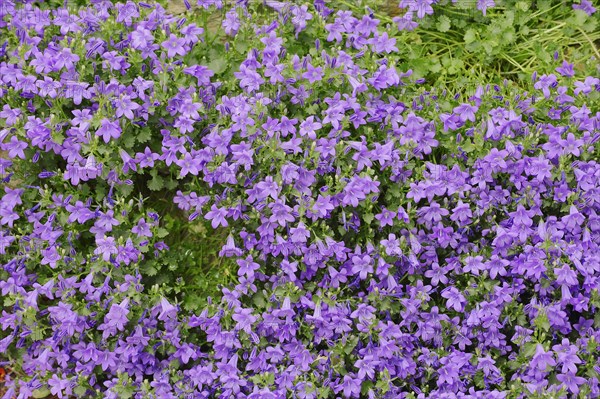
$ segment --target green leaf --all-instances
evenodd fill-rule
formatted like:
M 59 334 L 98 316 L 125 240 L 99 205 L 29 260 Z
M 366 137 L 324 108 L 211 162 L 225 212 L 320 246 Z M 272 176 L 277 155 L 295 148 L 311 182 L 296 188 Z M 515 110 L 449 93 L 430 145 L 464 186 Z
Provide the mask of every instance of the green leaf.
M 60 145 L 62 145 L 64 141 L 64 137 L 65 138 L 62 132 L 60 131 L 55 131 L 53 130 L 51 134 L 52 140 L 56 143 Z
M 464 39 L 465 43 L 469 44 L 475 42 L 477 39 L 477 32 L 473 29 L 468 29 L 465 34 L 464 37 Z
M 475 148 L 474 144 L 469 140 L 466 140 L 462 145 L 461 147 L 465 153 L 469 153 L 473 151 Z
M 33 328 L 31 331 L 31 332 L 30 336 L 33 341 L 40 341 L 44 339 L 44 333 L 42 329 L 38 328 Z
M 588 17 L 587 13 L 584 11 L 579 9 L 575 9 L 574 12 L 573 16 L 567 20 L 568 23 L 573 25 L 577 27 L 584 27 L 586 24 Z
M 215 74 L 219 74 L 223 72 L 227 69 L 227 60 L 223 57 L 213 59 L 208 65 L 208 68 L 212 70 Z
M 163 228 L 159 228 L 157 231 L 156 236 L 159 238 L 163 238 L 167 236 L 169 234 L 168 230 Z
M 167 180 L 164 184 L 167 189 L 172 190 L 174 189 L 178 186 L 178 182 L 175 180 L 171 179 L 167 179 Z
M 127 134 L 123 134 L 121 137 L 122 142 L 126 148 L 132 148 L 135 143 L 136 138 L 134 133 L 133 135 L 132 132 L 127 132 Z
M 50 390 L 47 388 L 41 388 L 34 390 L 32 393 L 32 397 L 35 398 L 45 398 L 49 396 L 50 394 Z
M 134 185 L 122 184 L 117 186 L 118 193 L 124 197 L 128 197 L 132 192 L 134 188 Z
M 137 142 L 142 143 L 148 142 L 152 137 L 152 133 L 150 129 L 148 128 L 143 128 L 138 131 L 137 134 L 136 138 Z
M 429 68 L 431 72 L 436 73 L 437 73 L 441 72 L 442 68 L 441 63 L 440 65 L 439 60 L 435 59 L 434 60 L 433 59 Z
M 550 325 L 548 317 L 545 313 L 540 312 L 536 318 L 534 322 L 535 326 L 540 329 L 547 332 L 550 330 Z
M 515 8 L 522 11 L 527 11 L 530 9 L 531 5 L 531 3 L 530 2 L 520 1 L 516 3 Z
M 73 392 L 77 397 L 81 397 L 85 395 L 87 392 L 88 387 L 81 385 L 77 385 L 74 389 L 73 387 Z
M 343 349 L 345 354 L 348 355 L 353 351 L 356 346 L 358 342 L 358 337 L 349 337 Z
M 160 191 L 164 186 L 164 179 L 160 176 L 158 174 L 154 174 L 152 179 L 148 181 L 147 185 L 150 190 L 155 191 Z
M 388 392 L 390 388 L 390 377 L 389 372 L 387 368 L 384 368 L 380 373 L 379 379 L 376 384 L 376 387 L 384 394 Z
M 145 263 L 141 268 L 143 274 L 151 277 L 156 275 L 158 272 L 158 270 L 150 263 Z
M 446 32 L 450 30 L 451 26 L 451 21 L 447 16 L 443 15 L 439 17 L 436 27 L 439 32 Z
M 361 394 L 365 396 L 367 396 L 368 393 L 371 388 L 372 390 L 373 385 L 374 385 L 372 381 L 364 381 L 361 386 Z
M 264 308 L 266 304 L 266 300 L 264 294 L 263 294 L 260 292 L 258 292 L 258 293 L 254 295 L 252 299 L 252 303 L 258 308 L 260 309 Z
M 241 54 L 242 54 L 246 53 L 249 47 L 248 41 L 243 38 L 242 38 L 238 40 L 237 39 L 234 45 L 235 50 Z
M 473 4 L 471 0 L 457 0 L 454 5 L 457 9 L 468 10 L 472 10 L 473 6 Z
M 530 358 L 534 355 L 536 350 L 537 344 L 533 342 L 529 342 L 525 344 L 523 348 L 524 348 L 522 353 L 526 358 Z
M 552 4 L 552 1 L 550 0 L 538 0 L 537 3 L 537 9 L 541 12 L 548 10 L 549 10 Z

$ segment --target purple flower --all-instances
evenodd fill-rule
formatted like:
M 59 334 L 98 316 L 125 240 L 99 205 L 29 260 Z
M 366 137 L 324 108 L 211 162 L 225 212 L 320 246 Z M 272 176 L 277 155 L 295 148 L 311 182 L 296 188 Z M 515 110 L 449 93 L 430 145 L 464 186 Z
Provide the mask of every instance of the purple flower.
M 158 319 L 164 321 L 165 321 L 176 318 L 177 316 L 177 307 L 171 304 L 167 299 L 163 297 L 160 302 L 158 307 L 160 311 L 158 315 Z
M 307 21 L 311 20 L 313 16 L 308 10 L 308 5 L 302 5 L 300 6 L 292 6 L 292 23 L 295 27 L 296 36 L 300 31 L 304 30 L 307 25 Z
M 556 362 L 553 357 L 551 352 L 546 352 L 541 344 L 537 344 L 535 353 L 531 361 L 531 367 L 536 368 L 541 371 L 546 371 L 549 366 L 555 366 Z
M 232 9 L 226 13 L 224 20 L 223 18 L 222 26 L 224 30 L 227 35 L 234 36 L 238 31 L 241 25 L 241 22 L 238 17 L 238 13 L 236 9 Z
M 240 80 L 240 87 L 244 88 L 249 92 L 257 91 L 264 82 L 264 80 L 255 70 L 245 66 L 246 65 L 241 65 L 239 72 L 234 73 L 235 77 Z
M 132 228 L 132 232 L 140 237 L 152 237 L 153 235 L 150 229 L 150 224 L 146 223 L 145 218 L 140 218 L 137 224 L 137 225 Z
M 562 365 L 561 373 L 570 373 L 577 374 L 577 365 L 582 363 L 582 361 L 577 355 L 578 350 L 577 346 L 571 344 L 567 338 L 563 338 L 563 339 L 560 345 L 555 345 L 551 348 L 557 353 L 557 361 L 559 365 Z
M 571 64 L 566 61 L 563 61 L 561 66 L 556 68 L 555 70 L 563 76 L 566 77 L 573 77 L 574 75 L 574 64 Z
M 250 255 L 243 259 L 238 259 L 236 263 L 240 266 L 237 273 L 239 277 L 244 275 L 249 276 L 253 276 L 255 271 L 259 269 L 260 267 L 259 263 L 254 262 L 252 257 Z
M 213 204 L 210 211 L 205 215 L 205 219 L 213 221 L 211 223 L 212 228 L 218 228 L 221 224 L 224 228 L 228 226 L 228 223 L 226 219 L 227 214 L 227 210 L 224 208 L 218 208 Z
M 124 116 L 132 121 L 134 118 L 133 110 L 134 111 L 140 108 L 140 105 L 133 102 L 129 96 L 124 95 L 114 101 L 114 105 L 116 110 L 116 116 L 119 117 Z
M 141 50 L 147 48 L 149 44 L 154 43 L 154 37 L 151 31 L 147 29 L 142 26 L 138 26 L 135 31 L 131 32 L 132 47 L 136 49 Z
M 600 79 L 591 76 L 587 76 L 583 82 L 579 81 L 578 81 L 574 83 L 576 87 L 574 90 L 574 94 L 578 95 L 581 93 L 588 95 L 589 94 L 594 90 L 596 86 L 600 85 Z
M 589 0 L 581 0 L 579 4 L 573 4 L 572 7 L 574 9 L 579 9 L 583 11 L 590 16 L 594 14 L 597 8 L 593 7 L 593 3 Z
M 3 105 L 3 109 L 0 113 L 0 118 L 6 119 L 5 120 L 6 127 L 7 126 L 11 126 L 15 124 L 22 113 L 22 110 L 19 108 L 12 108 L 7 104 Z
M 186 54 L 186 51 L 184 47 L 185 43 L 185 39 L 179 38 L 175 35 L 171 33 L 168 40 L 161 43 L 162 47 L 167 51 L 167 55 L 170 59 L 177 55 L 181 55 L 182 56 Z
M 302 76 L 302 77 L 306 79 L 311 83 L 313 83 L 322 80 L 323 76 L 323 68 L 321 67 L 314 67 L 312 64 L 308 63 L 307 70 Z
M 6 254 L 6 250 L 11 244 L 15 239 L 15 237 L 10 235 L 6 235 L 3 231 L 0 231 L 0 254 Z
M 380 35 L 379 33 L 375 33 L 374 37 L 368 41 L 372 48 L 375 53 L 382 53 L 384 52 L 388 54 L 399 50 L 397 48 L 395 45 L 396 43 L 396 38 L 389 38 L 388 34 L 389 33 L 385 32 Z
M 454 287 L 447 287 L 442 293 L 442 297 L 447 299 L 446 306 L 453 309 L 458 312 L 463 311 L 464 303 L 466 303 L 466 300 L 462 294 Z
M 236 323 L 237 328 L 242 330 L 249 334 L 250 334 L 252 325 L 256 322 L 257 318 L 252 315 L 252 309 L 248 308 L 244 309 L 238 308 L 235 312 L 232 318 Z
M 107 143 L 112 139 L 116 139 L 120 137 L 122 131 L 117 121 L 113 122 L 105 118 L 100 121 L 101 125 L 100 128 L 96 131 L 96 135 L 102 137 L 105 143 Z
M 63 48 L 56 54 L 52 57 L 54 64 L 54 71 L 58 71 L 63 68 L 68 70 L 73 68 L 74 64 L 78 62 L 81 59 L 75 54 L 73 54 L 69 48 Z
M 413 12 L 416 12 L 419 19 L 424 19 L 425 15 L 429 15 L 433 14 L 433 9 L 431 6 L 434 2 L 434 0 L 401 0 L 398 7 L 408 9 Z
M 188 174 L 196 175 L 200 172 L 201 168 L 201 164 L 200 160 L 194 157 L 190 153 L 186 153 L 183 159 L 177 160 L 174 162 L 181 168 L 180 172 L 180 176 L 184 177 Z
M 454 114 L 458 115 L 460 119 L 463 123 L 467 121 L 468 120 L 474 122 L 476 121 L 475 116 L 476 111 L 477 113 L 478 107 L 470 104 L 463 103 L 453 109 Z
M 336 392 L 343 392 L 344 397 L 349 398 L 355 397 L 359 397 L 361 390 L 361 382 L 359 378 L 355 378 L 351 375 L 345 375 L 340 383 L 336 386 Z
M 295 219 L 291 212 L 293 208 L 291 208 L 279 199 L 269 205 L 270 210 L 271 208 L 272 213 L 271 218 L 270 216 L 269 221 L 273 223 L 277 223 L 282 226 L 285 226 L 287 222 L 293 222 Z
M 542 75 L 539 79 L 534 85 L 534 88 L 542 91 L 546 99 L 550 97 L 550 88 L 556 87 L 557 83 L 557 79 L 555 75 L 553 74 L 549 74 L 551 75 Z
M 396 215 L 396 212 L 391 211 L 387 209 L 384 209 L 374 217 L 379 221 L 379 225 L 382 227 L 387 226 L 393 226 L 394 224 L 394 219 Z
M 477 8 L 482 12 L 485 17 L 487 9 L 488 8 L 490 8 L 495 7 L 495 3 L 494 0 L 478 0 L 477 3 Z
M 109 312 L 105 315 L 104 319 L 104 323 L 98 326 L 98 330 L 103 331 L 103 338 L 105 339 L 116 334 L 119 330 L 120 331 L 124 330 L 125 326 L 128 322 L 127 316 L 129 313 L 128 306 L 129 300 L 125 299 L 124 301 L 119 304 L 112 304 Z
M 21 159 L 25 159 L 25 155 L 24 150 L 28 147 L 27 143 L 20 140 L 15 136 L 12 136 L 9 142 L 0 144 L 0 146 L 4 151 L 8 151 L 8 155 L 11 159 L 17 157 Z
M 580 392 L 579 386 L 580 386 L 586 383 L 586 379 L 582 377 L 576 376 L 573 372 L 569 372 L 561 374 L 557 374 L 556 379 L 561 382 L 563 386 L 567 388 L 567 390 L 576 395 Z
M 146 147 L 143 153 L 137 153 L 135 157 L 135 159 L 138 163 L 140 167 L 144 168 L 148 167 L 150 168 L 154 167 L 154 161 L 158 160 L 161 156 L 159 154 L 153 153 L 149 147 Z
M 111 255 L 116 255 L 118 252 L 115 239 L 112 237 L 104 237 L 102 238 L 96 238 L 96 244 L 97 248 L 94 250 L 94 254 L 101 255 L 103 260 L 107 262 L 110 261 Z
M 362 280 L 366 279 L 368 274 L 373 272 L 372 258 L 368 255 L 359 256 L 361 255 L 356 255 L 352 257 L 352 274 L 358 274 Z
M 50 386 L 50 390 L 51 394 L 58 396 L 57 397 L 62 399 L 64 394 L 68 396 L 72 394 L 72 388 L 70 380 L 67 378 L 61 378 L 56 375 L 58 374 L 53 374 L 51 378 L 48 381 L 48 385 Z

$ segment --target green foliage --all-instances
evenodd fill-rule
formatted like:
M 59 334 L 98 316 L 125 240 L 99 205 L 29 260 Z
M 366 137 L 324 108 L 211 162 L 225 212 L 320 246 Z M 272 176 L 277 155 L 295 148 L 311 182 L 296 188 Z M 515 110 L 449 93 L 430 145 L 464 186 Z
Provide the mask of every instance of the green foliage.
M 434 6 L 434 16 L 429 16 L 419 22 L 419 27 L 412 32 L 398 31 L 395 35 L 401 57 L 398 66 L 405 69 L 412 69 L 417 77 L 423 77 L 438 87 L 443 84 L 453 94 L 474 88 L 471 82 L 480 81 L 501 83 L 505 78 L 522 84 L 530 79 L 532 72 L 553 73 L 555 67 L 554 54 L 573 63 L 578 72 L 589 75 L 599 74 L 597 68 L 600 57 L 600 11 L 589 17 L 584 11 L 571 9 L 571 4 L 547 0 L 528 1 L 506 0 L 495 0 L 496 6 L 488 9 L 485 16 L 474 7 L 474 2 L 470 0 L 460 0 L 452 4 L 451 0 L 443 0 Z M 377 1 L 356 0 L 342 3 L 350 9 L 360 10 L 367 6 L 375 11 L 375 17 L 381 20 L 382 24 L 393 24 L 390 2 L 382 0 Z

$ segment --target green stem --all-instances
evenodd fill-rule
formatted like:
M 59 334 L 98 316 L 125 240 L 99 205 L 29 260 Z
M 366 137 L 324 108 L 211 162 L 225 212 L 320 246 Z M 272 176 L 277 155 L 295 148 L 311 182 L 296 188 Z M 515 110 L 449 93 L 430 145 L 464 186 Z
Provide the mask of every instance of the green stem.
M 597 48 L 595 44 L 583 29 L 579 28 L 578 27 L 579 32 L 583 35 L 590 44 L 599 61 L 600 61 L 600 53 Z
M 511 57 L 508 55 L 504 53 L 502 53 L 501 56 L 503 56 L 505 60 L 522 70 L 523 72 L 527 73 L 527 71 L 517 62 Z
M 540 10 L 534 13 L 529 16 L 530 17 L 529 20 L 536 18 L 538 16 L 551 11 L 556 8 L 561 6 L 563 4 L 561 3 L 560 2 L 555 5 L 547 9 Z

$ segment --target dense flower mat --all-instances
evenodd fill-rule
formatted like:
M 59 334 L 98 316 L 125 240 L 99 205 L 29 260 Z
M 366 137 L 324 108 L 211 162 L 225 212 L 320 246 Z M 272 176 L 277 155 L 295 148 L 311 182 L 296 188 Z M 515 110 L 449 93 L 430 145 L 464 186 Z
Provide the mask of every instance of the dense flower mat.
M 510 83 L 482 84 L 474 92 L 453 96 L 396 67 L 394 53 L 399 45 L 373 16 L 333 10 L 322 1 L 300 6 L 269 1 L 271 23 L 253 25 L 241 2 L 226 12 L 227 58 L 205 65 L 216 38 L 197 21 L 171 16 L 158 4 L 97 2 L 74 13 L 62 8 L 52 11 L 2 1 L 0 68 L 0 175 L 3 187 L 0 214 L 1 293 L 2 297 L 0 356 L 10 368 L 4 398 L 39 396 L 127 398 L 447 398 L 600 397 L 600 362 L 600 246 L 600 79 L 578 75 L 570 61 L 556 60 L 554 73 L 532 76 L 531 88 L 520 88 Z M 158 285 L 145 286 L 147 274 L 170 250 L 164 239 L 169 233 L 152 201 L 158 194 L 184 211 L 190 224 L 204 223 L 230 234 L 220 254 L 235 261 L 236 282 L 198 313 L 186 311 Z M 431 1 L 403 2 L 409 13 L 396 19 L 399 29 L 432 13 Z M 594 16 L 593 3 L 584 0 L 572 6 L 581 18 Z M 200 0 L 204 15 L 220 8 L 220 2 Z M 299 34 L 313 39 L 307 48 L 294 43 Z M 494 5 L 490 0 L 476 2 L 481 12 Z

